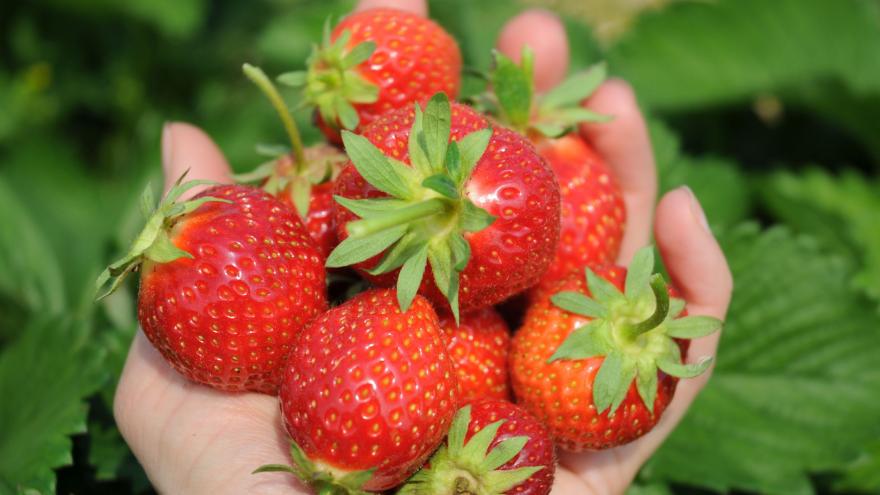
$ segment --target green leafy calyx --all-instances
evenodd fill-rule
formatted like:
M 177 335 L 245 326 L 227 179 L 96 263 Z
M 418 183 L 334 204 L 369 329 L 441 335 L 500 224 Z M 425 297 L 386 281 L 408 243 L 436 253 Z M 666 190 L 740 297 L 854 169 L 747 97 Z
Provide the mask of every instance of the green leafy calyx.
M 289 465 L 277 464 L 270 464 L 262 466 L 253 471 L 252 474 L 271 472 L 289 472 L 308 485 L 319 495 L 367 495 L 371 494 L 363 489 L 364 484 L 371 479 L 375 469 L 351 472 L 341 476 L 335 476 L 328 470 L 322 469 L 309 459 L 296 442 L 291 441 L 290 453 L 293 463 Z
M 503 122 L 524 133 L 541 135 L 549 137 L 557 137 L 569 132 L 578 124 L 585 122 L 606 122 L 609 117 L 591 111 L 581 106 L 582 101 L 592 94 L 605 79 L 607 71 L 604 63 L 600 63 L 570 77 L 553 89 L 541 95 L 535 95 L 533 80 L 534 55 L 527 46 L 523 51 L 519 64 L 499 52 L 495 52 L 495 66 L 490 75 L 489 79 L 492 85 L 492 92 L 482 97 L 482 104 Z
M 359 123 L 359 116 L 353 104 L 364 104 L 378 101 L 379 87 L 361 75 L 361 64 L 370 58 L 376 47 L 373 41 L 362 42 L 350 47 L 351 32 L 344 29 L 336 39 L 332 41 L 328 22 L 325 26 L 324 38 L 322 46 L 315 46 L 307 62 L 307 70 L 290 72 L 281 75 L 278 79 L 280 83 L 301 89 L 305 103 L 314 106 L 325 123 L 330 126 L 346 129 L 356 129 Z
M 346 161 L 345 155 L 328 146 L 320 147 L 304 148 L 298 128 L 285 102 L 275 86 L 262 70 L 249 64 L 243 64 L 243 72 L 266 96 L 278 114 L 290 141 L 290 147 L 258 145 L 258 152 L 274 158 L 260 165 L 250 173 L 236 175 L 235 179 L 240 182 L 262 182 L 263 189 L 275 196 L 287 193 L 301 218 L 306 218 L 309 208 L 312 186 L 332 179 L 342 163 Z
M 490 451 L 489 447 L 506 420 L 502 419 L 486 426 L 476 433 L 465 443 L 465 439 L 471 419 L 471 405 L 460 409 L 456 414 L 449 432 L 447 443 L 439 448 L 426 465 L 409 480 L 398 493 L 404 495 L 448 495 L 461 494 L 484 495 L 500 495 L 508 492 L 547 466 L 530 466 L 506 470 L 498 469 L 517 456 L 529 440 L 528 436 L 517 436 L 508 438 L 500 442 Z
M 410 166 L 386 156 L 367 139 L 344 130 L 342 136 L 346 151 L 357 170 L 371 185 L 390 196 L 386 198 L 356 200 L 338 197 L 336 202 L 362 218 L 347 225 L 349 236 L 328 256 L 327 267 L 338 267 L 359 263 L 385 251 L 384 257 L 370 272 L 375 275 L 387 273 L 400 268 L 397 284 L 398 301 L 403 312 L 408 309 L 420 285 L 426 266 L 430 264 L 436 285 L 446 297 L 457 321 L 459 276 L 470 260 L 470 246 L 464 235 L 487 228 L 495 218 L 467 197 L 465 186 L 479 160 L 487 148 L 492 134 L 491 128 L 474 131 L 457 141 L 450 141 L 451 123 L 451 106 L 445 94 L 437 93 L 422 110 L 417 104 L 408 143 Z
M 654 264 L 653 250 L 649 247 L 641 250 L 635 255 L 627 273 L 624 292 L 620 291 L 611 283 L 586 268 L 587 287 L 592 297 L 572 291 L 558 293 L 551 298 L 552 302 L 561 309 L 591 319 L 588 323 L 574 330 L 550 358 L 548 362 L 564 359 L 576 360 L 599 356 L 605 357 L 593 383 L 593 399 L 595 407 L 600 413 L 610 408 L 609 414 L 613 415 L 626 396 L 631 385 L 635 379 L 638 392 L 646 407 L 652 412 L 657 393 L 658 371 L 680 378 L 690 378 L 702 373 L 711 365 L 711 358 L 704 358 L 693 364 L 684 364 L 676 339 L 692 339 L 708 335 L 721 329 L 721 320 L 706 316 L 692 316 L 678 317 L 684 309 L 684 300 L 669 298 L 666 284 L 661 275 L 652 273 Z
M 133 272 L 146 260 L 158 263 L 167 263 L 184 257 L 192 258 L 191 254 L 175 246 L 172 241 L 170 235 L 172 229 L 181 216 L 188 214 L 207 202 L 219 202 L 232 203 L 228 200 L 207 196 L 183 202 L 177 201 L 183 193 L 197 186 L 215 184 L 210 181 L 198 180 L 182 182 L 187 174 L 183 173 L 156 208 L 152 206 L 154 202 L 152 188 L 148 185 L 141 199 L 141 209 L 146 219 L 146 225 L 124 257 L 108 266 L 99 276 L 96 282 L 97 300 L 102 299 L 115 291 L 129 273 Z M 102 291 L 109 282 L 109 289 Z

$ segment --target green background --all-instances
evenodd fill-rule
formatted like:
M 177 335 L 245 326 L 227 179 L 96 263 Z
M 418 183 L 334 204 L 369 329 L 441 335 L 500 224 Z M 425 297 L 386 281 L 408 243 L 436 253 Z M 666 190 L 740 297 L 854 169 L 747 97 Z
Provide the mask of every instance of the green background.
M 544 4 L 565 13 L 575 69 L 605 58 L 613 74 L 630 79 L 649 118 L 664 191 L 686 183 L 697 193 L 730 261 L 737 285 L 714 377 L 679 428 L 640 473 L 633 493 L 729 491 L 779 493 L 880 492 L 880 181 L 880 2 L 873 0 L 721 0 L 696 2 L 539 0 L 523 2 L 432 1 L 431 13 L 460 40 L 468 67 L 487 69 L 495 34 L 505 20 L 527 4 Z M 0 3 L 0 493 L 148 493 L 149 483 L 117 432 L 110 413 L 115 383 L 135 328 L 133 285 L 95 306 L 92 284 L 103 263 L 122 250 L 139 227 L 138 196 L 147 183 L 159 178 L 159 133 L 165 120 L 186 120 L 202 126 L 216 139 L 237 170 L 246 171 L 260 162 L 254 143 L 284 139 L 271 109 L 240 74 L 240 63 L 250 60 L 273 74 L 300 67 L 326 16 L 343 16 L 352 2 L 277 0 L 210 2 L 203 0 L 48 0 Z

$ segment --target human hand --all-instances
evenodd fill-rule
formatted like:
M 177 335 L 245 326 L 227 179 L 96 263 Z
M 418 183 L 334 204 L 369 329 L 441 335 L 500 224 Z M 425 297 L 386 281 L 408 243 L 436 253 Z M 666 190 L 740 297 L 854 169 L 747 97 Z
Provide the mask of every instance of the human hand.
M 618 264 L 626 265 L 637 250 L 649 243 L 653 222 L 655 240 L 672 281 L 687 302 L 689 314 L 725 317 L 734 284 L 724 255 L 710 231 L 700 204 L 688 188 L 684 187 L 666 193 L 654 212 L 657 190 L 656 168 L 647 129 L 631 88 L 624 80 L 611 79 L 600 86 L 584 105 L 591 110 L 614 117 L 607 123 L 582 125 L 580 131 L 606 161 L 622 188 L 627 216 L 627 223 Z M 608 450 L 575 454 L 561 453 L 552 494 L 615 494 L 624 492 L 641 467 L 676 426 L 711 375 L 711 369 L 698 377 L 680 381 L 673 399 L 657 426 L 645 436 L 629 444 Z M 545 91 L 560 83 L 567 72 L 569 47 L 564 28 L 556 16 L 543 10 L 529 10 L 509 21 L 498 39 L 498 50 L 517 61 L 524 46 L 529 46 L 534 54 L 536 91 Z M 692 341 L 688 355 L 693 363 L 702 356 L 714 356 L 718 345 L 719 333 Z
M 230 395 L 189 382 L 170 367 L 139 331 L 130 350 L 115 398 L 114 411 L 119 428 L 158 491 L 165 493 L 239 493 L 272 494 L 309 493 L 308 489 L 287 473 L 267 473 L 251 477 L 250 472 L 257 466 L 285 461 L 288 455 L 288 439 L 282 427 L 276 398 L 254 393 Z M 656 174 L 647 132 L 629 86 L 620 81 L 608 81 L 587 103 L 593 110 L 616 116 L 612 123 L 584 127 L 583 132 L 606 159 L 623 187 L 628 219 L 621 260 L 625 263 L 634 252 L 648 241 L 656 193 Z M 702 220 L 702 211 L 690 191 L 678 189 L 663 197 L 656 214 L 656 240 L 674 282 L 688 301 L 691 313 L 723 317 L 730 297 L 731 281 L 724 257 Z M 672 430 L 707 379 L 709 374 L 681 382 L 674 400 L 654 431 L 632 444 L 600 453 L 562 455 L 553 493 L 618 493 L 625 489 L 641 465 Z M 524 44 L 531 45 L 536 56 L 537 89 L 547 89 L 560 81 L 568 66 L 567 42 L 561 26 L 554 16 L 540 11 L 529 11 L 512 20 L 504 29 L 498 47 L 514 59 Z M 163 164 L 167 187 L 189 167 L 191 177 L 229 183 L 230 168 L 217 147 L 203 132 L 187 124 L 167 124 L 163 132 Z M 391 0 L 361 0 L 358 9 L 389 5 L 424 15 L 428 9 L 423 1 Z M 691 356 L 714 355 L 718 335 L 694 341 Z

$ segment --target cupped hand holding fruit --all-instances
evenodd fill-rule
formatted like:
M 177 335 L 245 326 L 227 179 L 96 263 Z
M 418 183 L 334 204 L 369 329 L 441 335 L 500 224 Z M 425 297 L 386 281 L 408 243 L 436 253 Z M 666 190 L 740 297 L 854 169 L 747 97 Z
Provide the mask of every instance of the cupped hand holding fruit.
M 289 461 L 289 440 L 283 429 L 277 398 L 253 393 L 230 395 L 189 382 L 170 367 L 140 332 L 133 343 L 117 391 L 114 410 L 120 430 L 160 493 L 310 493 L 287 473 L 250 474 L 256 466 Z M 605 160 L 620 184 L 628 218 L 618 262 L 627 264 L 634 253 L 649 241 L 651 223 L 655 223 L 655 237 L 663 260 L 690 313 L 723 317 L 729 301 L 732 283 L 724 257 L 706 225 L 700 206 L 688 189 L 673 190 L 660 201 L 655 217 L 656 178 L 648 134 L 631 91 L 624 82 L 611 80 L 602 85 L 586 103 L 593 111 L 615 117 L 610 123 L 582 126 L 582 133 Z M 561 453 L 553 493 L 622 493 L 643 463 L 673 429 L 708 378 L 705 373 L 697 378 L 682 381 L 659 423 L 650 433 L 624 446 L 592 453 Z M 499 50 L 516 59 L 524 44 L 533 47 L 537 91 L 548 90 L 560 81 L 567 68 L 567 42 L 560 23 L 551 14 L 532 10 L 510 21 L 499 39 Z M 203 132 L 184 124 L 168 124 L 163 133 L 163 160 L 168 188 L 189 167 L 189 178 L 229 182 L 229 167 L 216 146 Z M 694 340 L 687 355 L 697 357 L 714 355 L 718 334 Z M 422 1 L 363 0 L 361 6 L 389 5 L 423 14 L 427 9 Z

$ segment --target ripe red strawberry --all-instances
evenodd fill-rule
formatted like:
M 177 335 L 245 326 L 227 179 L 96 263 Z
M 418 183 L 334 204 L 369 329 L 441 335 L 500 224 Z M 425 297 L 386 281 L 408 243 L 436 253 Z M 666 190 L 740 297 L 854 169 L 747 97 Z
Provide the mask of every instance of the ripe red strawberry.
M 494 308 L 489 307 L 462 315 L 460 322 L 457 326 L 452 315 L 441 316 L 440 324 L 446 335 L 447 348 L 455 366 L 463 400 L 470 400 L 485 397 L 501 399 L 510 399 L 507 364 L 510 336 L 510 331 L 505 322 Z
M 288 361 L 280 394 L 282 415 L 292 442 L 294 466 L 269 466 L 262 470 L 288 470 L 308 482 L 320 493 L 358 493 L 362 490 L 381 491 L 398 485 L 420 467 L 446 434 L 459 403 L 459 389 L 434 310 L 424 298 L 417 297 L 406 312 L 400 312 L 394 290 L 379 289 L 366 292 L 327 312 L 298 334 Z
M 705 359 L 696 364 L 682 364 L 687 353 L 688 339 L 704 336 L 719 329 L 722 322 L 707 316 L 683 316 L 684 300 L 669 298 L 674 295 L 659 275 L 651 275 L 654 255 L 649 247 L 637 253 L 628 271 L 620 267 L 608 267 L 594 272 L 587 268 L 586 284 L 582 275 L 574 275 L 562 282 L 552 299 L 547 292 L 533 303 L 513 340 L 510 365 L 513 390 L 518 402 L 549 427 L 558 445 L 570 451 L 610 448 L 629 442 L 645 434 L 654 427 L 672 398 L 678 379 L 697 376 L 709 367 L 711 360 Z
M 546 495 L 550 493 L 554 479 L 556 459 L 554 445 L 547 428 L 524 409 L 505 400 L 491 399 L 479 399 L 464 407 L 457 413 L 449 432 L 447 444 L 442 446 L 423 469 L 398 491 L 402 495 L 432 495 L 470 493 L 489 495 L 513 494 L 522 495 Z
M 314 49 L 308 61 L 308 71 L 284 73 L 279 79 L 282 83 L 303 89 L 305 101 L 316 107 L 316 121 L 331 142 L 340 143 L 340 128 L 354 130 L 369 124 L 383 113 L 409 105 L 413 102 L 426 100 L 437 92 L 443 92 L 454 99 L 459 93 L 462 59 L 457 43 L 442 27 L 430 20 L 408 12 L 384 8 L 356 12 L 346 17 L 330 32 L 326 32 L 322 47 Z
M 258 68 L 246 64 L 242 67 L 245 75 L 261 89 L 273 105 L 283 123 L 291 144 L 290 152 L 269 151 L 276 158 L 263 164 L 251 173 L 238 175 L 237 179 L 247 182 L 261 181 L 263 189 L 297 211 L 325 259 L 338 243 L 333 212 L 334 204 L 332 196 L 333 180 L 348 158 L 336 147 L 322 143 L 304 148 L 297 126 L 281 96 L 266 75 Z
M 396 282 L 403 307 L 417 290 L 443 309 L 470 311 L 492 305 L 535 284 L 550 262 L 559 234 L 559 189 L 551 170 L 529 142 L 516 132 L 502 128 L 492 129 L 486 119 L 468 106 L 448 102 L 444 94 L 438 94 L 422 109 L 417 106 L 386 114 L 363 130 L 363 136 L 342 132 L 351 163 L 336 180 L 337 221 L 341 243 L 328 259 L 328 266 L 355 265 L 367 278 L 378 285 L 389 286 Z
M 193 181 L 173 188 L 150 216 L 147 225 L 127 256 L 109 267 L 98 280 L 99 289 L 114 276 L 112 291 L 125 275 L 140 267 L 141 279 L 138 303 L 138 317 L 145 335 L 175 369 L 191 380 L 227 391 L 253 391 L 274 394 L 280 382 L 284 360 L 297 333 L 327 306 L 322 257 L 297 216 L 279 201 L 263 191 L 245 186 L 216 186 L 183 203 L 175 202 L 183 192 L 204 181 Z
M 580 135 L 572 130 L 578 123 L 588 121 L 603 121 L 604 117 L 582 108 L 580 104 L 605 78 L 605 69 L 602 64 L 574 76 L 546 94 L 534 96 L 532 73 L 532 55 L 527 49 L 523 54 L 520 67 L 499 53 L 496 57 L 496 66 L 491 77 L 494 94 L 492 111 L 499 120 L 529 136 L 555 173 L 561 189 L 561 234 L 555 257 L 539 285 L 546 288 L 555 284 L 561 279 L 586 267 L 596 267 L 615 262 L 619 252 L 625 224 L 625 209 L 620 188 L 604 161 Z

